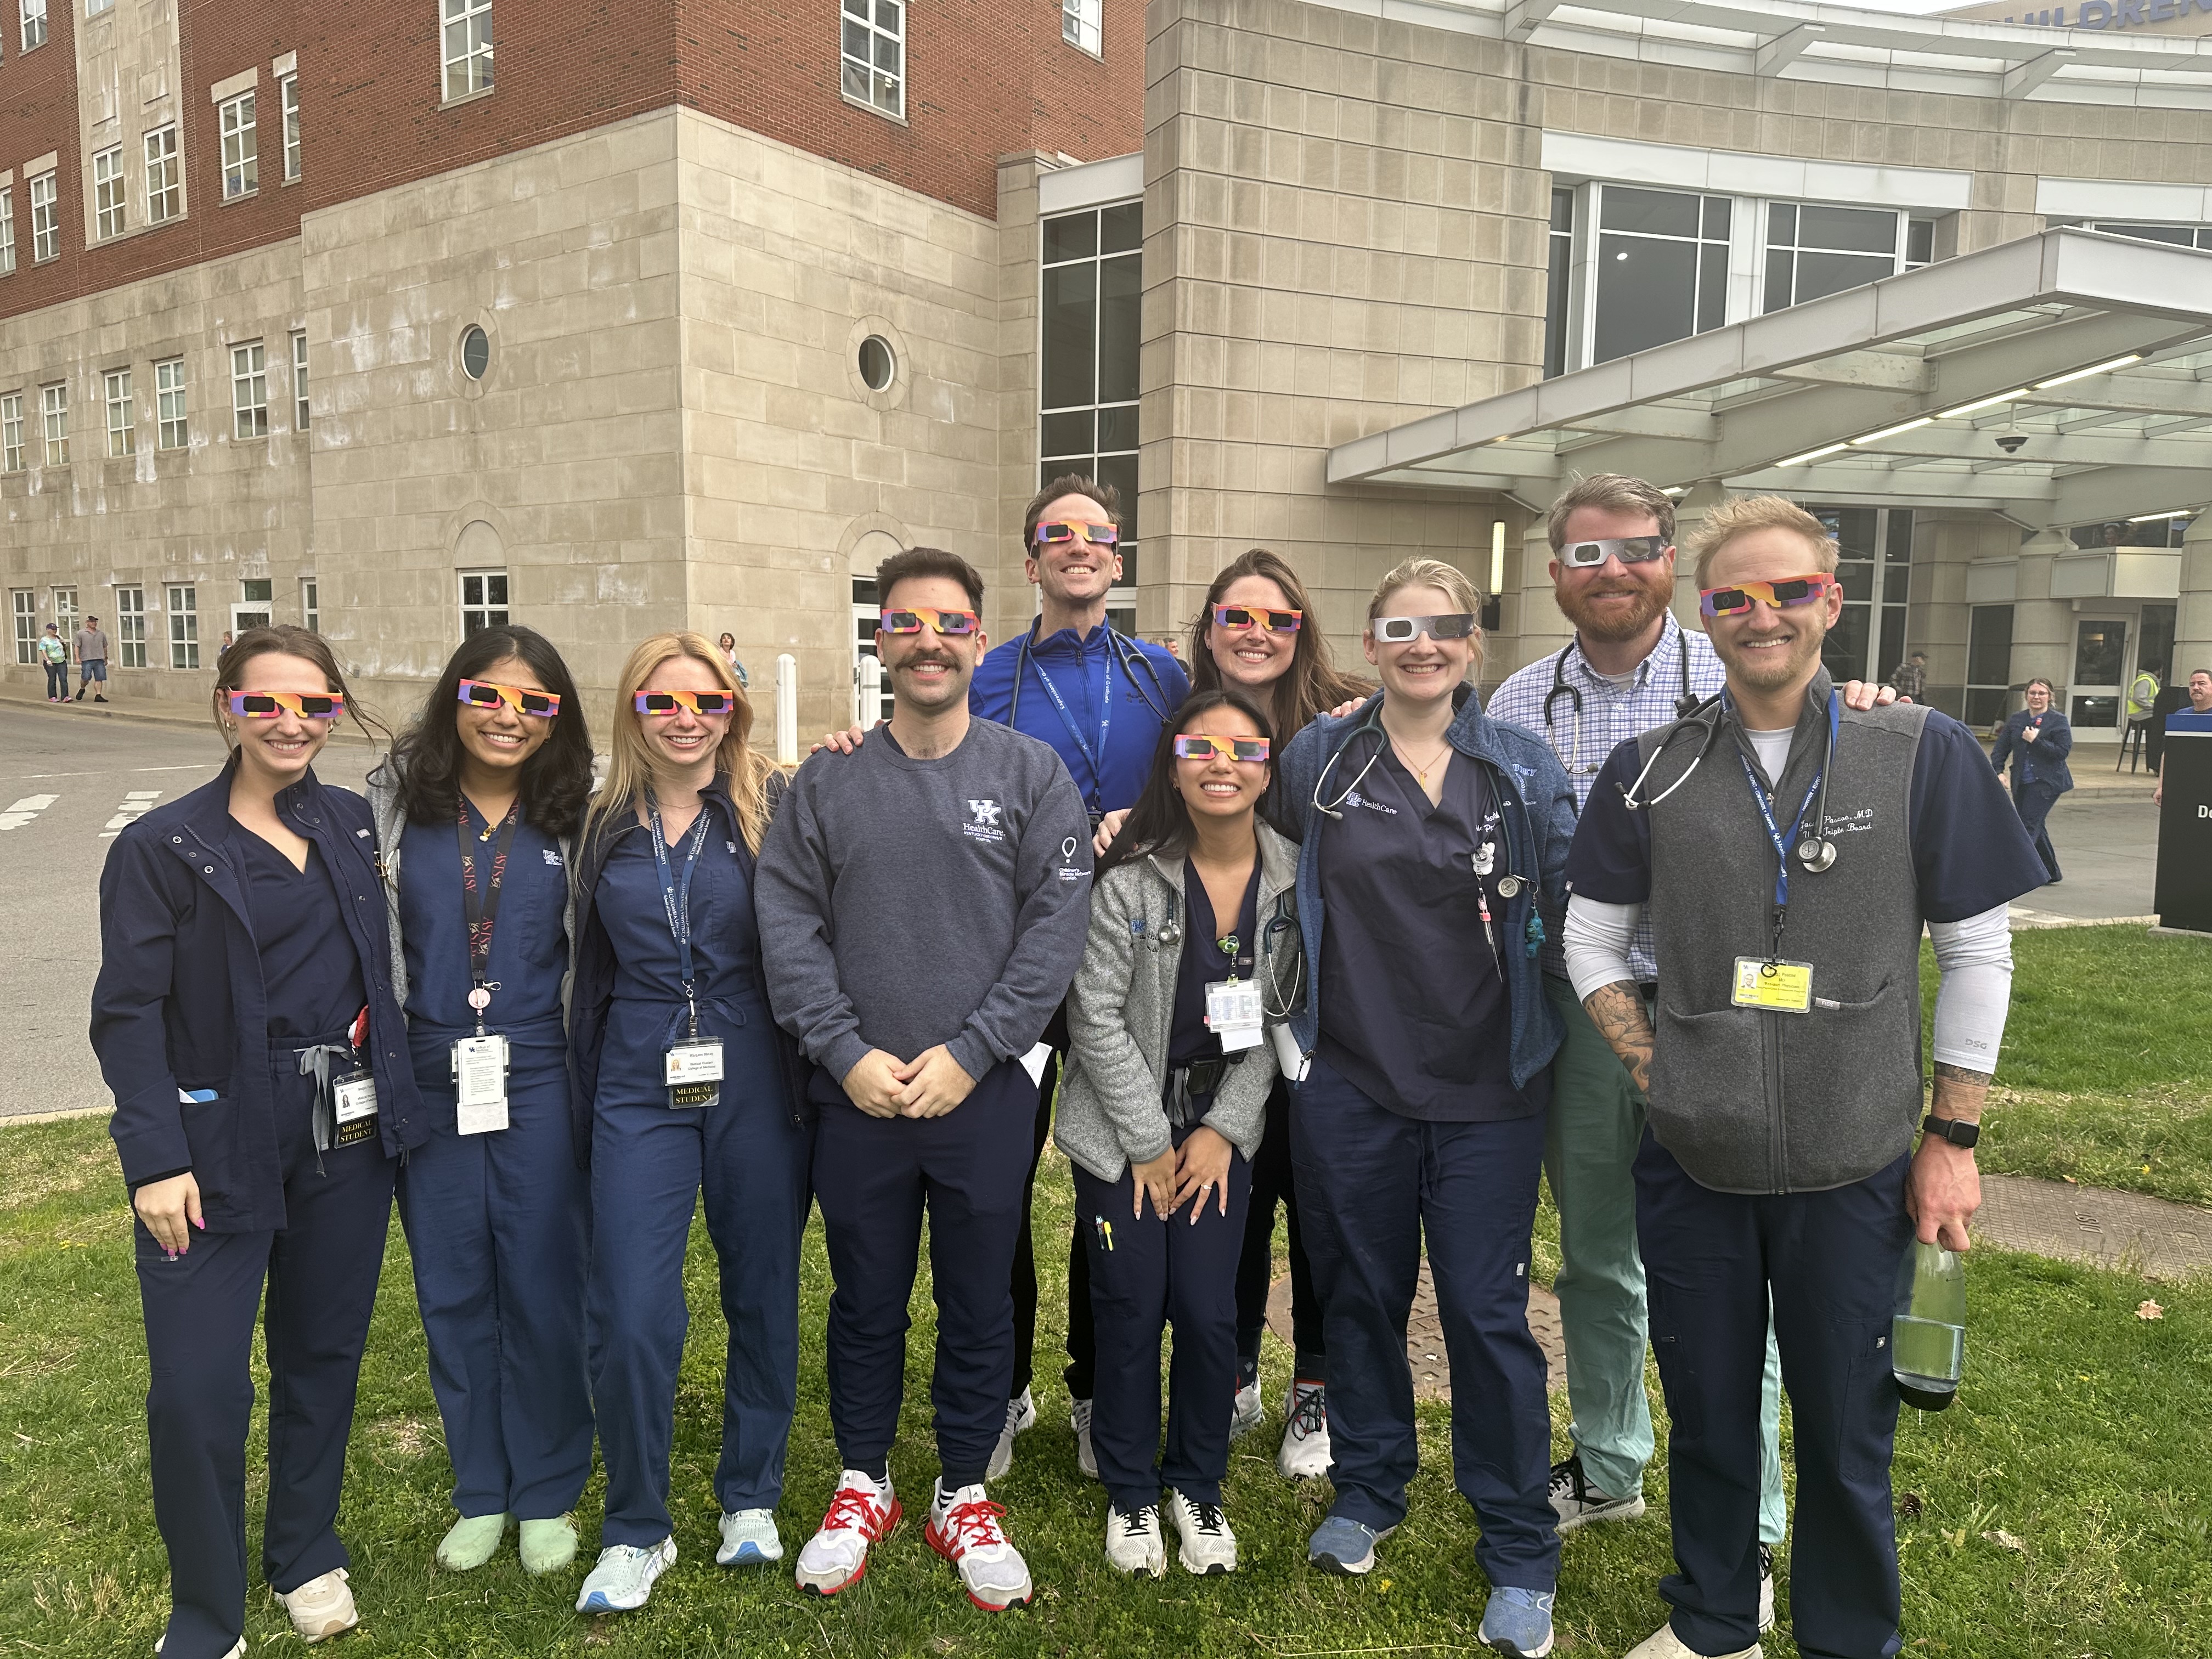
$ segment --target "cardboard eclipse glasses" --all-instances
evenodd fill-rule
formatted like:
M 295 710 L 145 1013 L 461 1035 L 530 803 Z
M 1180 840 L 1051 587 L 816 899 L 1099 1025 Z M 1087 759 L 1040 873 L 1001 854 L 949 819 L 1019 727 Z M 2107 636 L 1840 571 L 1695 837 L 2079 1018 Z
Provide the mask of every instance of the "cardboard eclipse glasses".
M 1700 611 L 1705 618 L 1747 613 L 1756 599 L 1778 609 L 1796 608 L 1820 599 L 1830 588 L 1839 586 L 1837 577 L 1829 573 L 1814 574 L 1770 581 L 1751 580 L 1700 591 Z
M 562 700 L 557 694 L 464 678 L 459 682 L 458 702 L 474 707 L 490 708 L 504 703 L 522 714 L 550 719 L 558 714 Z
M 228 708 L 233 715 L 244 719 L 273 720 L 288 712 L 306 719 L 336 720 L 344 713 L 344 697 L 343 693 L 307 694 L 234 691 L 228 693 Z

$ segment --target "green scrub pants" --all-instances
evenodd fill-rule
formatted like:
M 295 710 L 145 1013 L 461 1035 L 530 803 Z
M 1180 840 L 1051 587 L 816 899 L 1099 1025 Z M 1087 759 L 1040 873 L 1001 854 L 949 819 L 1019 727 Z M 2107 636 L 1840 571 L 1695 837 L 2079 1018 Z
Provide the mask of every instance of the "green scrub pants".
M 1565 1024 L 1566 1036 L 1554 1062 L 1544 1164 L 1559 1218 L 1562 1267 L 1554 1283 L 1565 1343 L 1572 1441 L 1589 1482 L 1613 1497 L 1640 1494 L 1644 1468 L 1654 1453 L 1654 1437 L 1644 1382 L 1647 1319 L 1644 1268 L 1638 1248 L 1633 1164 L 1645 1129 L 1645 1100 L 1565 981 L 1547 974 L 1544 987 Z M 1758 1536 L 1773 1546 L 1784 1537 L 1787 1515 L 1779 1454 L 1780 1363 L 1770 1327 L 1761 1395 L 1761 1493 Z

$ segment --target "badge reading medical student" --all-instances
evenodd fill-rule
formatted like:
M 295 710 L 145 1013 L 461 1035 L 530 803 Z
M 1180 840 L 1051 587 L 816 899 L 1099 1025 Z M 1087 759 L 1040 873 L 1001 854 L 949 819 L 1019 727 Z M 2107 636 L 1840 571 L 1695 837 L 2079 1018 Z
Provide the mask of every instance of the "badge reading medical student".
M 502 1035 L 457 1039 L 452 1048 L 453 1075 L 456 1084 L 457 1133 L 465 1135 L 505 1130 L 509 1123 L 507 1086 L 508 1066 L 507 1039 Z
M 367 1139 L 376 1134 L 378 1104 L 375 1081 L 372 1073 L 362 1071 L 331 1079 L 335 1125 L 331 1145 L 339 1148 Z
M 719 1104 L 720 1084 L 724 1075 L 722 1043 L 720 1038 L 693 1039 L 672 1044 L 665 1055 L 665 1080 L 669 1091 L 671 1108 L 679 1109 L 709 1108 Z
M 1260 992 L 1255 981 L 1229 981 L 1209 983 L 1206 987 L 1206 1017 L 1209 1027 L 1219 1041 L 1224 1054 L 1235 1053 L 1257 1047 L 1262 1039 L 1262 1014 Z
M 1766 961 L 1761 957 L 1737 957 L 1732 1000 L 1734 1006 L 1770 1012 L 1807 1013 L 1811 1008 L 1812 965 L 1805 963 Z

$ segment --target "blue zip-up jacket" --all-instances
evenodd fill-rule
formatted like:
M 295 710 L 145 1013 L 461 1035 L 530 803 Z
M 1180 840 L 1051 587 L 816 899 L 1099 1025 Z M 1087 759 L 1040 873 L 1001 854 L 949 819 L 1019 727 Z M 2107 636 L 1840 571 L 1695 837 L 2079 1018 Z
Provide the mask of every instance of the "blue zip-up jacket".
M 1039 641 L 1040 618 L 1018 636 L 990 650 L 970 679 L 970 714 L 1009 726 L 1051 746 L 1059 754 L 1088 810 L 1094 815 L 1131 808 L 1146 784 L 1161 730 L 1189 694 L 1189 678 L 1182 665 L 1163 647 L 1116 634 L 1105 623 L 1079 639 L 1073 629 L 1062 629 Z M 1095 769 L 1085 749 L 1097 750 L 1102 718 L 1101 696 L 1114 696 L 1102 767 Z M 1066 706 L 1064 720 L 1042 676 Z
M 243 877 L 227 848 L 235 754 L 218 778 L 126 826 L 112 848 L 100 880 L 102 962 L 93 993 L 90 1039 L 117 1107 L 110 1125 L 128 1186 L 188 1170 L 196 1176 L 209 1231 L 239 1232 L 283 1229 L 287 1214 L 269 1069 L 266 998 Z M 369 1024 L 364 1051 L 376 1080 L 381 1140 L 387 1157 L 422 1143 L 431 1133 L 409 1061 L 404 1020 L 391 986 L 391 957 L 370 807 L 357 793 L 319 783 L 312 771 L 275 798 L 280 818 L 317 846 L 330 872 L 368 999 Z M 216 1091 L 215 1101 L 184 1103 L 179 1091 Z
M 1564 1024 L 1542 989 L 1539 951 L 1544 927 L 1534 909 L 1538 890 L 1556 908 L 1565 903 L 1565 868 L 1577 818 L 1572 787 L 1549 745 L 1536 734 L 1486 717 L 1472 686 L 1462 686 L 1454 694 L 1458 714 L 1446 737 L 1456 750 L 1483 766 L 1504 833 L 1505 855 L 1502 873 L 1520 876 L 1523 885 L 1505 903 L 1501 939 L 1522 941 L 1522 949 L 1504 951 L 1510 1019 L 1510 1072 L 1516 1088 L 1522 1088 L 1550 1062 L 1564 1037 Z M 1374 727 L 1349 768 L 1329 765 L 1322 799 L 1329 805 L 1353 782 L 1370 744 L 1387 741 L 1378 728 L 1384 694 L 1378 693 L 1348 718 L 1319 715 L 1289 743 L 1277 769 L 1277 827 L 1301 843 L 1297 884 L 1298 914 L 1309 963 L 1319 964 L 1326 922 L 1320 871 L 1320 815 L 1314 799 L 1325 765 L 1343 753 L 1358 732 Z M 1320 1020 L 1317 995 L 1310 994 L 1288 1023 L 1302 1053 L 1310 1054 L 1317 1045 Z
M 628 834 L 647 833 L 632 810 L 599 821 L 579 845 L 572 863 L 573 926 L 568 1007 L 569 1097 L 577 1163 L 588 1168 L 597 1080 L 617 965 L 608 931 L 596 908 L 596 888 L 612 848 Z M 779 1026 L 774 1030 L 781 1084 L 788 1097 L 795 1124 L 811 1121 L 805 1088 L 811 1067 L 796 1044 Z M 750 890 L 756 889 L 756 856 L 740 832 L 726 775 L 720 775 L 702 793 L 708 803 L 702 810 L 720 812 Z M 771 816 L 788 784 L 788 775 L 777 771 L 768 781 L 768 801 Z
M 2053 786 L 2062 793 L 2075 787 L 2066 760 L 2074 742 L 2069 719 L 2053 707 L 2039 718 L 2024 709 L 2014 711 L 2007 720 L 1991 752 L 1991 763 L 2001 776 L 2010 757 L 2015 787 L 2043 784 Z M 2039 726 L 2039 736 L 2033 743 L 2027 741 L 2024 734 L 2032 724 Z

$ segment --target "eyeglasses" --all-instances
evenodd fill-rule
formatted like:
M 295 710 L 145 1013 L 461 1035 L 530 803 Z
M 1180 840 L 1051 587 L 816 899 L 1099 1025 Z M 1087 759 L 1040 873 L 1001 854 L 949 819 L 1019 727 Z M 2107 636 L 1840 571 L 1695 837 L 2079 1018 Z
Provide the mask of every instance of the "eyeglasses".
M 1592 568 L 1602 565 L 1609 556 L 1617 558 L 1625 565 L 1646 562 L 1656 560 L 1671 549 L 1662 536 L 1649 536 L 1603 539 L 1570 544 L 1561 548 L 1558 556 L 1560 563 L 1571 568 Z
M 1756 599 L 1778 609 L 1801 607 L 1822 597 L 1828 590 L 1839 585 L 1835 576 L 1823 572 L 1812 574 L 1770 581 L 1746 581 L 1726 586 L 1700 590 L 1700 611 L 1705 618 L 1748 612 Z
M 274 720 L 288 711 L 303 719 L 336 720 L 344 712 L 344 698 L 342 693 L 309 694 L 233 691 L 228 696 L 230 712 L 240 718 Z
M 1369 626 L 1373 638 L 1378 643 L 1409 642 L 1423 634 L 1438 641 L 1468 638 L 1477 631 L 1477 617 L 1472 613 L 1455 613 L 1426 617 L 1397 617 L 1373 618 Z
M 1039 523 L 1035 529 L 1033 539 L 1038 546 L 1056 545 L 1072 542 L 1079 537 L 1093 546 L 1114 548 L 1118 543 L 1119 529 L 1112 525 L 1090 525 L 1061 521 Z
M 520 714 L 550 719 L 558 714 L 561 701 L 557 694 L 501 685 L 488 682 L 464 679 L 459 681 L 459 702 L 475 707 L 491 708 L 505 703 Z
M 1298 631 L 1302 625 L 1303 612 L 1296 610 L 1278 610 L 1223 605 L 1215 606 L 1212 614 L 1215 625 L 1226 629 L 1243 629 L 1259 625 L 1270 633 Z
M 878 627 L 878 633 L 895 635 L 919 634 L 927 623 L 939 635 L 966 636 L 976 633 L 980 623 L 976 612 L 918 607 L 910 609 L 884 610 L 880 612 Z
M 1176 758 L 1209 760 L 1216 757 L 1247 763 L 1264 763 L 1269 758 L 1270 739 L 1262 737 L 1243 738 L 1218 737 L 1205 734 L 1178 734 L 1173 740 L 1173 751 Z
M 681 708 L 700 715 L 720 714 L 732 712 L 735 702 L 734 695 L 726 691 L 702 691 L 671 690 L 664 691 L 638 691 L 634 699 L 636 712 L 665 717 L 672 716 Z

